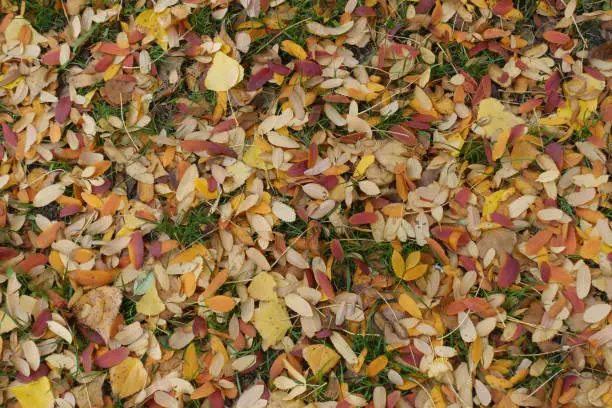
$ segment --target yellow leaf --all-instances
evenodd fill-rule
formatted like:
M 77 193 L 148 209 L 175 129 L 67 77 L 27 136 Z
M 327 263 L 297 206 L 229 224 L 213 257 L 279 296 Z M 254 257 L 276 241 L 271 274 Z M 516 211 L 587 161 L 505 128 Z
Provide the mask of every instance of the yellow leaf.
M 446 408 L 446 404 L 442 393 L 441 388 L 439 385 L 435 385 L 430 392 L 431 398 L 433 400 L 435 408 Z
M 280 341 L 291 326 L 291 323 L 285 306 L 281 300 L 277 299 L 272 301 L 264 301 L 260 302 L 259 306 L 254 313 L 254 325 L 262 337 L 264 350 Z
M 0 334 L 7 333 L 11 331 L 16 328 L 17 328 L 17 326 L 14 321 L 8 314 L 3 311 L 0 310 Z
M 47 39 L 36 31 L 26 19 L 20 16 L 16 16 L 8 25 L 5 30 L 4 33 L 6 41 L 10 42 L 19 39 L 19 34 L 23 26 L 27 26 L 32 32 L 32 37 L 29 44 L 47 43 Z
M 428 269 L 428 265 L 426 264 L 421 264 L 412 268 L 406 269 L 405 273 L 403 277 L 403 280 L 408 281 L 419 279 L 421 277 L 426 273 Z
M 117 73 L 118 73 L 122 66 L 122 65 L 123 64 L 119 63 L 117 64 L 113 64 L 108 67 L 105 72 L 103 77 L 104 81 L 108 81 L 113 78 L 114 78 Z
M 394 250 L 393 252 L 391 262 L 392 260 L 392 266 L 394 274 L 399 278 L 403 278 L 405 271 L 405 263 L 400 253 Z
M 477 119 L 477 121 L 480 125 L 475 131 L 489 138 L 494 140 L 500 132 L 506 129 L 510 129 L 515 126 L 524 123 L 523 119 L 516 116 L 497 99 L 493 98 L 487 98 L 480 101 Z
M 202 178 L 196 178 L 194 182 L 196 189 L 203 195 L 205 199 L 209 200 L 213 200 L 217 198 L 218 193 L 216 189 L 212 192 L 210 192 L 208 188 L 208 181 Z
M 406 258 L 405 263 L 405 268 L 408 269 L 412 268 L 418 265 L 420 261 L 421 257 L 421 252 L 419 251 L 414 251 L 409 254 Z
M 34 381 L 29 382 L 28 384 L 16 386 L 8 389 L 10 391 L 24 408 L 51 408 L 54 404 L 54 397 L 48 377 L 44 376 Z
M 153 9 L 148 9 L 140 14 L 135 20 L 136 24 L 142 27 L 147 35 L 155 38 L 160 47 L 165 51 L 168 47 L 168 32 L 159 22 L 171 19 L 169 8 L 160 13 L 156 13 Z
M 281 46 L 284 51 L 293 56 L 301 60 L 303 60 L 307 58 L 307 54 L 305 50 L 299 45 L 296 43 L 290 40 L 285 40 L 281 42 Z
M 142 390 L 146 384 L 147 376 L 147 372 L 142 363 L 138 358 L 128 357 L 119 364 L 111 368 L 109 372 L 110 380 L 113 393 L 118 395 L 122 398 L 128 397 Z
M 333 349 L 322 344 L 308 345 L 302 350 L 304 358 L 309 365 L 314 375 L 319 377 L 327 373 L 334 368 L 340 359 L 340 355 Z
M 227 91 L 239 83 L 244 78 L 244 70 L 239 62 L 221 52 L 217 52 L 214 57 L 213 62 L 207 74 L 205 81 L 205 86 L 210 90 L 220 92 Z
M 486 382 L 493 387 L 499 389 L 505 389 L 512 388 L 513 386 L 512 382 L 504 378 L 493 376 L 495 375 L 486 375 L 485 378 Z
M 248 288 L 249 296 L 257 300 L 262 300 L 267 301 L 276 299 L 275 288 L 277 284 L 272 275 L 266 272 L 261 272 L 253 278 Z
M 422 314 L 415 301 L 409 295 L 405 294 L 401 294 L 399 297 L 398 302 L 401 308 L 412 316 L 420 319 L 422 318 Z
M 247 149 L 243 155 L 242 161 L 248 165 L 253 168 L 258 168 L 264 170 L 268 170 L 273 168 L 272 163 L 264 161 L 259 156 L 265 153 L 272 151 L 272 146 L 261 138 L 254 138 L 254 144 L 248 149 Z
M 153 316 L 158 315 L 165 310 L 165 305 L 159 297 L 156 286 L 154 281 L 150 286 L 147 291 L 143 296 L 136 304 L 136 308 L 137 312 L 142 313 L 148 316 Z
M 195 345 L 194 343 L 190 343 L 185 352 L 183 359 L 183 378 L 189 381 L 193 379 L 197 376 L 199 371 L 199 367 Z
M 362 177 L 369 166 L 374 163 L 375 159 L 375 155 L 366 155 L 361 158 L 361 159 L 357 165 L 354 172 L 354 178 L 358 178 Z
M 488 218 L 491 213 L 495 212 L 501 202 L 505 200 L 511 196 L 515 192 L 514 188 L 509 188 L 511 189 L 500 190 L 493 193 L 485 197 L 485 201 L 483 205 L 483 209 L 482 214 L 483 217 Z
M 16 78 L 16 79 L 9 83 L 2 86 L 2 88 L 7 89 L 13 89 L 17 87 L 19 85 L 24 82 L 24 80 L 23 76 L 20 76 Z M 5 75 L 0 75 L 0 80 L 4 79 Z
M 483 343 L 481 337 L 477 337 L 477 339 L 472 343 L 471 347 L 470 356 L 476 367 L 479 363 L 482 357 L 483 347 Z

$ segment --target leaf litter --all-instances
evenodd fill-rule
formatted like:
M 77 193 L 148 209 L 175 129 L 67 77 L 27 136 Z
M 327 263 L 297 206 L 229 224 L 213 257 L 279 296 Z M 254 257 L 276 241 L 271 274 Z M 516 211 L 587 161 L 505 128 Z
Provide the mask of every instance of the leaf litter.
M 612 405 L 612 204 L 611 159 L 612 94 L 611 10 L 609 1 L 429 0 L 407 1 L 158 1 L 94 2 L 0 1 L 0 121 L 2 125 L 0 151 L 0 405 L 10 407 L 310 407 L 602 407 Z

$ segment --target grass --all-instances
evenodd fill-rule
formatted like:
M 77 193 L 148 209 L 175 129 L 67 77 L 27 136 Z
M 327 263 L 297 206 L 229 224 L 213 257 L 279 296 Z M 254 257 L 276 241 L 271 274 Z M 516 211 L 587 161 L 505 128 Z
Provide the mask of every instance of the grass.
M 456 74 L 458 69 L 464 69 L 477 83 L 487 73 L 490 65 L 501 65 L 505 64 L 505 59 L 500 55 L 487 50 L 482 51 L 475 56 L 470 56 L 467 49 L 460 44 L 456 43 L 452 43 L 447 46 L 439 44 L 445 56 L 445 63 L 439 64 L 435 64 L 431 66 L 431 80 L 433 81 L 446 76 L 452 76 Z
M 458 157 L 461 160 L 467 161 L 470 164 L 479 164 L 488 165 L 489 163 L 486 155 L 484 141 L 481 139 L 476 140 L 473 136 L 466 140 L 462 147 Z
M 209 214 L 209 208 L 205 204 L 201 204 L 186 213 L 176 221 L 165 214 L 162 219 L 156 226 L 154 230 L 158 233 L 164 233 L 173 239 L 177 240 L 184 249 L 202 240 L 206 235 L 202 228 L 203 226 L 207 228 L 216 223 L 217 217 Z
M 56 1 L 52 0 L 31 0 L 26 2 L 26 16 L 36 30 L 41 33 L 53 30 L 61 33 L 68 23 L 64 14 L 60 7 L 59 10 L 55 8 Z M 15 5 L 21 2 L 14 1 Z
M 557 204 L 558 208 L 571 217 L 575 219 L 575 213 L 574 208 L 570 205 L 565 197 L 559 196 L 557 199 Z
M 191 27 L 192 31 L 199 35 L 205 35 L 213 37 L 218 30 L 218 26 L 216 22 L 212 16 L 212 11 L 210 5 L 206 5 L 197 9 L 189 16 L 188 20 Z

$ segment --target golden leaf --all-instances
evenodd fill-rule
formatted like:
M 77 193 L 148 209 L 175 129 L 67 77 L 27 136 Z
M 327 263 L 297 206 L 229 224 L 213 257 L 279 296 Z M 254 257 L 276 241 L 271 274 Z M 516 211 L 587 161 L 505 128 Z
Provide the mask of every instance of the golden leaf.
M 137 312 L 142 313 L 148 316 L 153 316 L 158 315 L 165 310 L 165 305 L 159 297 L 156 286 L 154 281 L 150 286 L 147 291 L 143 296 L 136 304 L 136 308 Z
M 393 252 L 391 262 L 392 260 L 392 268 L 394 273 L 398 278 L 403 279 L 405 272 L 405 263 L 403 258 L 400 253 L 394 250 Z
M 142 27 L 147 35 L 155 38 L 160 47 L 165 51 L 168 47 L 168 33 L 166 29 L 160 25 L 160 21 L 171 18 L 169 9 L 164 10 L 162 13 L 156 13 L 153 9 L 149 9 L 139 14 L 135 21 L 137 25 Z
M 420 319 L 422 318 L 422 314 L 415 301 L 409 295 L 405 294 L 401 294 L 399 297 L 398 302 L 401 308 L 412 316 Z
M 257 330 L 263 338 L 264 345 L 264 349 L 275 344 L 282 339 L 287 331 L 292 326 L 285 306 L 281 300 L 277 299 L 272 301 L 264 301 L 260 302 L 259 306 L 254 313 L 254 324 Z
M 244 78 L 244 70 L 239 62 L 221 52 L 217 52 L 214 57 L 213 62 L 207 74 L 205 81 L 205 86 L 210 90 L 220 92 L 227 91 L 239 83 Z
M 262 300 L 267 301 L 276 299 L 276 295 L 275 290 L 277 284 L 272 275 L 266 272 L 261 272 L 253 278 L 248 288 L 249 296 L 257 300 Z
M 317 376 L 321 376 L 331 371 L 340 360 L 340 355 L 333 349 L 322 344 L 313 344 L 305 347 L 302 352 L 305 360 L 309 365 L 313 373 Z
M 506 129 L 510 129 L 515 126 L 524 123 L 522 119 L 516 116 L 497 99 L 493 98 L 487 98 L 480 101 L 477 119 L 477 123 L 481 124 L 475 131 L 491 139 L 495 140 L 499 133 Z
M 109 372 L 110 380 L 113 393 L 117 394 L 122 398 L 128 397 L 138 392 L 144 388 L 147 378 L 147 372 L 142 363 L 138 358 L 128 357 L 119 364 L 111 368 Z
M 354 178 L 358 178 L 362 177 L 369 166 L 374 163 L 375 159 L 375 155 L 366 155 L 361 158 L 361 159 L 355 168 L 354 174 Z
M 412 268 L 406 269 L 406 270 L 403 276 L 403 280 L 408 281 L 410 281 L 418 279 L 424 275 L 427 271 L 428 269 L 428 265 L 426 264 L 421 264 Z
M 34 381 L 32 381 L 24 385 L 20 385 L 9 388 L 10 391 L 24 408 L 51 408 L 54 404 L 54 397 L 48 377 L 44 376 Z
M 305 50 L 298 44 L 290 40 L 285 40 L 281 42 L 281 46 L 283 50 L 294 57 L 302 60 L 307 58 L 307 54 Z
M 195 345 L 196 344 L 192 343 L 186 348 L 183 358 L 183 378 L 189 381 L 193 379 L 197 376 L 199 371 L 199 367 Z

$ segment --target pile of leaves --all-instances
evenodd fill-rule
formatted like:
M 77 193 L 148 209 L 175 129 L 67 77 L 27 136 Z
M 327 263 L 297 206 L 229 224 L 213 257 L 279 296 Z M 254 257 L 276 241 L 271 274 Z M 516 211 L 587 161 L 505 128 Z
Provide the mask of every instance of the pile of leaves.
M 603 407 L 612 405 L 612 180 L 612 13 L 609 0 L 183 0 L 93 1 L 0 1 L 0 406 L 13 408 L 188 407 L 284 408 L 531 407 Z

